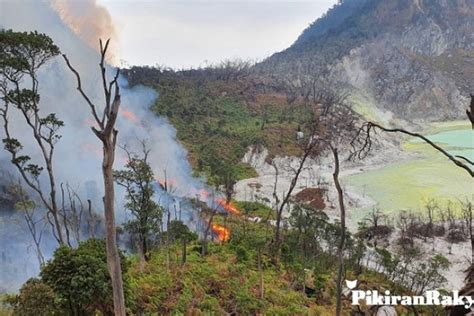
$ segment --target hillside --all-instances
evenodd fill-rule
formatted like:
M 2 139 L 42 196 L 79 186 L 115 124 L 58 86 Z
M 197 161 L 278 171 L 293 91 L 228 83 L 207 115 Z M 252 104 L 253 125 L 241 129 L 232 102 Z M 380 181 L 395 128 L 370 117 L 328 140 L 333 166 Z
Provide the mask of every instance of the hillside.
M 466 121 L 465 110 L 474 72 L 474 0 L 341 0 L 327 14 L 310 25 L 290 48 L 256 64 L 238 59 L 191 69 L 177 70 L 160 66 L 133 66 L 123 70 L 107 64 L 114 56 L 109 41 L 99 41 L 99 55 L 79 34 L 89 29 L 69 21 L 66 8 L 57 12 L 50 7 L 54 0 L 32 2 L 30 7 L 7 2 L 0 39 L 0 134 L 4 149 L 0 151 L 0 316 L 87 315 L 443 315 L 474 310 L 462 300 L 474 292 L 474 222 L 471 161 L 474 126 L 471 130 L 473 103 Z M 99 6 L 93 11 L 72 9 L 86 25 L 107 21 L 107 10 Z M 395 128 L 386 128 L 368 120 L 383 122 L 383 126 L 409 124 L 418 134 Z M 143 17 L 127 11 L 127 25 Z M 138 32 L 137 39 L 146 44 L 149 32 Z M 150 46 L 145 47 L 160 62 L 160 55 Z M 94 0 L 69 3 L 95 5 Z M 142 30 L 161 30 L 148 24 Z M 169 32 L 176 40 L 184 40 L 174 32 Z M 220 21 L 211 28 L 224 29 Z
M 177 130 L 176 136 L 188 151 L 188 158 L 196 174 L 205 175 L 212 185 L 215 179 L 224 169 L 231 170 L 237 180 L 256 176 L 255 170 L 240 161 L 250 146 L 263 146 L 269 150 L 270 156 L 286 154 L 297 155 L 299 148 L 294 142 L 296 131 L 305 119 L 307 110 L 304 106 L 304 102 L 288 102 L 286 91 L 278 91 L 265 83 L 264 79 L 253 74 L 246 63 L 232 62 L 204 69 L 182 71 L 145 67 L 134 67 L 124 71 L 131 86 L 142 84 L 151 87 L 160 93 L 152 109 L 155 113 L 168 119 Z
M 470 0 L 389 0 L 385 1 L 369 0 L 345 0 L 328 11 L 326 15 L 312 23 L 299 37 L 291 47 L 270 57 L 257 67 L 265 72 L 282 73 L 298 71 L 306 64 L 332 65 L 331 73 L 352 91 L 352 98 L 358 109 L 364 114 L 378 112 L 374 109 L 392 111 L 396 117 L 410 121 L 427 120 L 431 121 L 457 118 L 464 113 L 460 105 L 467 102 L 467 97 L 474 89 L 474 85 L 471 79 L 474 74 L 474 1 Z
M 366 118 L 388 124 L 394 119 L 413 123 L 457 119 L 464 115 L 464 105 L 468 103 L 467 97 L 474 89 L 472 78 L 474 74 L 474 18 L 474 0 L 457 0 L 448 5 L 445 1 L 399 0 L 378 1 L 370 0 L 346 0 L 335 6 L 304 30 L 292 46 L 255 65 L 244 62 L 226 62 L 211 67 L 177 71 L 165 68 L 134 67 L 124 72 L 131 85 L 143 84 L 155 89 L 160 94 L 153 108 L 157 114 L 167 117 L 177 130 L 177 137 L 186 147 L 194 170 L 208 177 L 223 166 L 212 166 L 217 157 L 227 165 L 240 164 L 235 172 L 237 180 L 252 177 L 256 173 L 244 164 L 239 163 L 249 146 L 262 145 L 270 150 L 270 155 L 290 155 L 296 153 L 291 143 L 305 115 L 302 105 L 307 104 L 310 90 L 340 87 L 349 95 L 349 101 L 357 112 Z M 318 81 L 313 78 L 326 78 Z

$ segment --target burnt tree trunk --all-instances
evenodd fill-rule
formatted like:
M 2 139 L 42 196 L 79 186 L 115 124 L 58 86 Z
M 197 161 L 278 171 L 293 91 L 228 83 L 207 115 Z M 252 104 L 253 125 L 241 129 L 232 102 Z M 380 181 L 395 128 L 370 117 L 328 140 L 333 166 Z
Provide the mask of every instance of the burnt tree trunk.
M 115 155 L 115 144 L 117 132 L 111 128 L 109 135 L 104 135 L 103 146 L 103 151 L 104 155 L 102 168 L 104 181 L 104 207 L 106 231 L 107 264 L 112 284 L 114 307 L 114 315 L 126 316 L 125 307 L 125 302 L 123 288 L 122 271 L 120 263 L 120 258 L 116 241 L 115 213 L 114 200 L 115 193 L 114 189 L 113 166 Z
M 113 79 L 107 83 L 105 58 L 109 42 L 107 39 L 105 47 L 100 39 L 100 48 L 101 58 L 100 65 L 103 88 L 105 96 L 105 106 L 101 116 L 97 111 L 97 107 L 89 98 L 82 88 L 80 75 L 71 65 L 66 55 L 63 55 L 68 67 L 74 74 L 77 80 L 77 88 L 80 93 L 88 105 L 95 120 L 96 126 L 91 128 L 94 133 L 102 143 L 103 147 L 103 155 L 102 168 L 104 184 L 104 207 L 106 234 L 107 267 L 111 278 L 115 316 L 124 316 L 126 315 L 122 276 L 122 272 L 116 238 L 114 197 L 115 199 L 113 168 L 115 157 L 115 151 L 118 131 L 115 128 L 121 102 L 118 80 L 119 72 L 118 68 Z
M 334 163 L 335 165 L 334 169 L 333 178 L 336 188 L 338 195 L 338 200 L 339 204 L 340 212 L 341 234 L 340 241 L 338 248 L 338 271 L 336 284 L 337 288 L 336 313 L 337 316 L 341 315 L 342 284 L 342 280 L 344 272 L 344 250 L 346 238 L 345 212 L 345 208 L 343 196 L 343 191 L 339 181 L 339 170 L 340 168 L 338 151 L 337 148 L 331 148 L 334 158 Z
M 284 196 L 281 204 L 277 207 L 275 231 L 274 240 L 274 253 L 273 260 L 276 265 L 278 265 L 280 259 L 282 243 L 283 242 L 281 234 L 281 223 L 284 209 L 290 202 L 291 196 L 297 184 L 298 179 L 302 172 L 305 164 L 311 153 L 314 147 L 314 141 L 311 140 L 305 148 L 302 156 L 296 169 L 288 190 Z M 279 198 L 276 195 L 276 184 L 275 187 L 274 196 L 278 205 Z M 274 165 L 275 170 L 277 171 L 276 165 Z M 278 172 L 277 172 L 275 177 L 278 177 Z

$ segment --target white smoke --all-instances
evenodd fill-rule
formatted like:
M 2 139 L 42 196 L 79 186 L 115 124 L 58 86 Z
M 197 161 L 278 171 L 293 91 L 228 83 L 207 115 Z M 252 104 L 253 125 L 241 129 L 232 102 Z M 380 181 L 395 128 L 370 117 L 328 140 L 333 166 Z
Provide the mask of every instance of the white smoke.
M 95 195 L 94 206 L 101 214 L 102 206 L 100 200 L 102 193 L 101 157 L 102 151 L 99 141 L 90 130 L 91 115 L 88 107 L 76 89 L 76 81 L 60 55 L 42 68 L 39 78 L 41 99 L 40 103 L 43 116 L 53 112 L 66 123 L 61 132 L 63 136 L 57 145 L 55 162 L 55 169 L 59 183 L 69 183 L 83 199 L 91 198 Z M 154 90 L 140 86 L 129 88 L 125 79 L 120 77 L 122 100 L 122 109 L 118 124 L 118 144 L 134 147 L 138 139 L 145 139 L 151 149 L 150 163 L 157 177 L 164 179 L 164 171 L 174 185 L 176 195 L 194 197 L 199 190 L 204 188 L 202 181 L 193 177 L 191 168 L 187 160 L 187 153 L 176 140 L 176 130 L 164 119 L 156 116 L 148 110 L 158 95 Z M 100 106 L 104 102 L 98 63 L 99 57 L 95 50 L 86 45 L 72 30 L 63 23 L 48 1 L 7 1 L 0 1 L 0 28 L 9 29 L 16 31 L 37 31 L 49 35 L 82 76 L 83 87 L 94 103 Z M 5 233 L 12 227 L 3 215 L 0 219 L 0 245 L 5 253 L 5 262 L 19 262 L 28 263 L 27 267 L 0 274 L 0 282 L 10 291 L 38 272 L 36 259 L 28 241 L 28 237 L 15 231 L 16 235 Z M 41 162 L 40 156 L 33 141 L 29 130 L 12 110 L 11 116 L 12 136 L 19 139 L 24 145 L 26 154 L 30 155 L 33 161 Z M 46 257 L 50 257 L 57 243 L 50 236 L 49 241 L 46 236 L 43 244 Z M 123 193 L 118 189 L 116 202 L 118 220 L 123 220 Z M 8 154 L 1 147 L 0 152 L 1 169 L 15 171 L 10 166 Z M 126 161 L 124 153 L 118 148 L 115 169 L 120 169 Z M 189 206 L 182 219 L 191 220 L 193 215 Z M 87 188 L 87 182 L 99 190 L 93 194 Z M 114 72 L 110 68 L 109 75 Z M 0 131 L 0 138 L 4 137 Z

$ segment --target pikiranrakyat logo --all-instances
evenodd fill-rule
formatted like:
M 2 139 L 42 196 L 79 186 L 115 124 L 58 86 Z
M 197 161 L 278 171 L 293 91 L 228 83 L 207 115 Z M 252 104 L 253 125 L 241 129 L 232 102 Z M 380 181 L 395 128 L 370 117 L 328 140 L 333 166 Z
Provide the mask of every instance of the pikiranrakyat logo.
M 447 307 L 448 306 L 464 306 L 467 310 L 474 306 L 474 297 L 459 295 L 459 291 L 453 291 L 451 295 L 442 295 L 438 290 L 430 290 L 425 292 L 425 295 L 408 296 L 402 295 L 391 295 L 391 291 L 387 290 L 381 295 L 377 290 L 355 290 L 357 286 L 357 280 L 351 281 L 346 279 L 346 286 L 351 290 L 352 296 L 352 305 L 359 305 L 361 301 L 365 301 L 366 305 L 371 306 L 379 306 L 383 305 L 392 306 L 400 305 L 405 306 L 434 305 Z

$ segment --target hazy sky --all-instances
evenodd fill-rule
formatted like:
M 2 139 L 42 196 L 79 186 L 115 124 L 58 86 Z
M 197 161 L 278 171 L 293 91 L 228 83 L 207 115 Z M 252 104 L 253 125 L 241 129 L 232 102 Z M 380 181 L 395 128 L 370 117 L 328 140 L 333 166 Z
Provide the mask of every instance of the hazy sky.
M 320 16 L 337 1 L 334 0 L 195 0 L 99 0 L 98 2 L 107 8 L 115 21 L 120 40 L 120 58 L 133 65 L 165 65 L 180 68 L 214 63 L 226 59 L 239 58 L 262 59 L 291 45 L 305 27 Z

